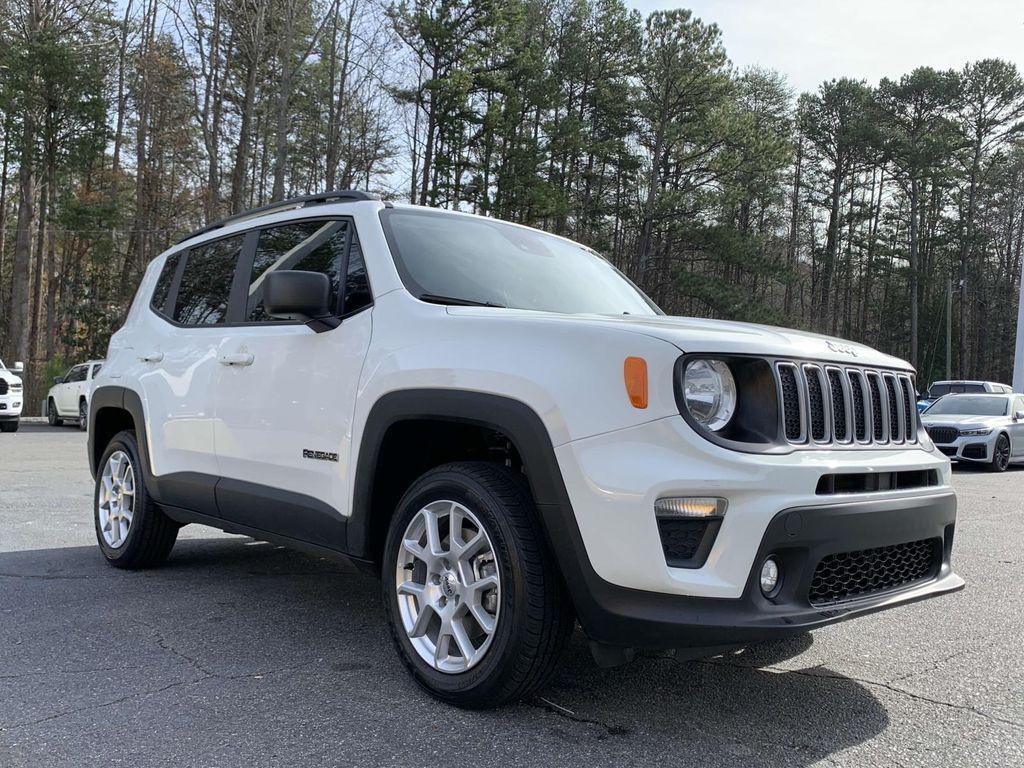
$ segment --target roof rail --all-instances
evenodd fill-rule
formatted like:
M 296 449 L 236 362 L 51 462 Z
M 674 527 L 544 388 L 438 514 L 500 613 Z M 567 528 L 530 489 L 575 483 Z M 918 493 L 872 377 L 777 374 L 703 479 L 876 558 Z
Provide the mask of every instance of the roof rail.
M 223 227 L 229 224 L 263 216 L 275 212 L 337 202 L 370 201 L 381 200 L 380 196 L 375 193 L 362 190 L 336 190 L 278 201 L 223 218 L 204 227 L 191 232 L 178 240 L 177 244 L 195 237 Z

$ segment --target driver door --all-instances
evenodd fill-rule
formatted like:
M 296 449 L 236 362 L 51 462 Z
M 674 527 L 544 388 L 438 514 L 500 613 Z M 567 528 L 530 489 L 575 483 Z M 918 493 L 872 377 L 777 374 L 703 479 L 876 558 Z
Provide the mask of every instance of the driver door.
M 1011 443 L 1011 456 L 1015 458 L 1024 457 L 1024 419 L 1012 420 L 1008 429 L 1010 433 Z M 1018 412 L 1024 412 L 1024 396 L 1016 395 L 1011 398 L 1011 410 L 1010 414 L 1011 418 Z
M 371 320 L 369 287 L 353 222 L 347 219 L 298 220 L 260 229 L 256 247 L 243 258 L 235 296 L 240 322 L 227 330 L 220 348 L 214 390 L 217 459 L 222 479 L 217 486 L 217 502 L 223 517 L 246 526 L 330 547 L 343 548 L 348 511 L 345 491 L 350 455 L 351 426 L 359 378 L 370 340 Z M 334 312 L 343 319 L 338 327 L 318 333 L 301 322 L 280 320 L 266 315 L 262 302 L 262 285 L 268 272 L 289 269 L 320 272 L 329 276 Z

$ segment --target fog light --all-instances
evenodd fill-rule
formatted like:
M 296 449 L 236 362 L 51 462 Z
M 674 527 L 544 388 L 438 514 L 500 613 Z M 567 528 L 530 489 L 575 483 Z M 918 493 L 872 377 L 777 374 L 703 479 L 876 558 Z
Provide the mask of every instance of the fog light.
M 762 566 L 760 576 L 760 586 L 763 593 L 766 597 L 773 597 L 777 590 L 780 582 L 780 571 L 777 561 L 772 557 L 767 557 Z

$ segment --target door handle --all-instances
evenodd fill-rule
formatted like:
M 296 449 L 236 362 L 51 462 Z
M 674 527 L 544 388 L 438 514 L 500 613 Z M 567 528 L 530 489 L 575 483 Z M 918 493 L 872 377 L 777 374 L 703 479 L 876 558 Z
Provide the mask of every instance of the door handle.
M 254 355 L 250 353 L 233 353 L 231 354 L 223 354 L 218 357 L 218 362 L 223 365 L 232 366 L 247 366 L 251 365 L 254 359 Z
M 164 356 L 162 352 L 155 352 L 153 353 L 145 354 L 139 357 L 140 362 L 155 363 L 161 362 Z

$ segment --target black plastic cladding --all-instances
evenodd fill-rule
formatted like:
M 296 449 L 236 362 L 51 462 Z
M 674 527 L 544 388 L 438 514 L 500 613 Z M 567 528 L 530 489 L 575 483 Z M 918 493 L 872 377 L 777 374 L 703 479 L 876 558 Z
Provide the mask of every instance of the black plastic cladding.
M 933 577 L 941 564 L 942 552 L 942 539 L 930 538 L 906 543 L 829 555 L 823 558 L 816 567 L 808 594 L 809 602 L 815 606 L 828 605 L 899 588 Z

